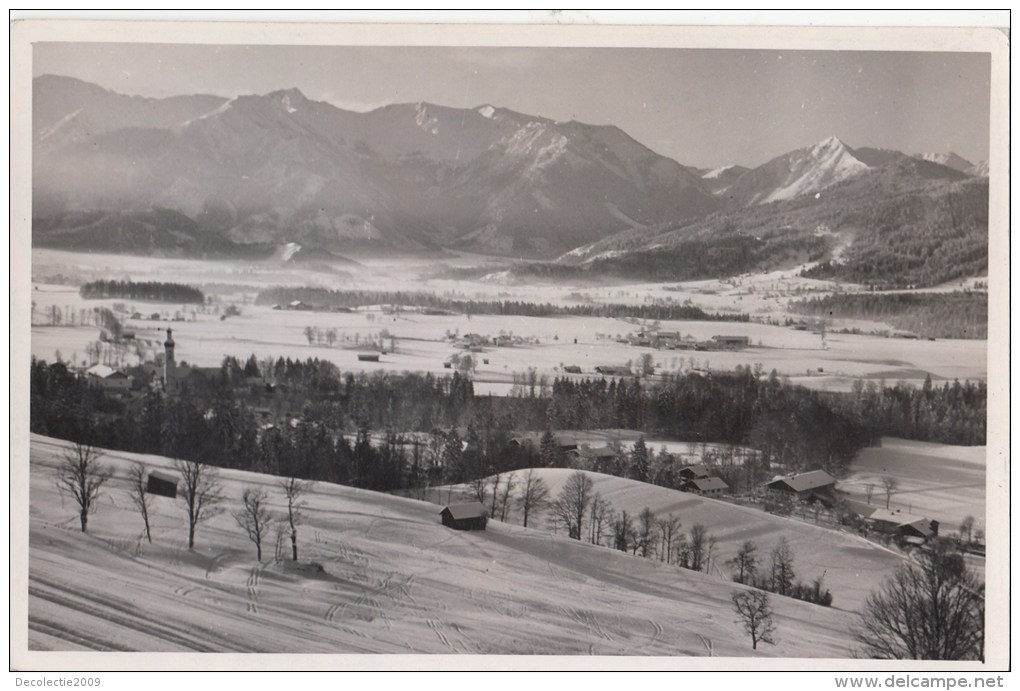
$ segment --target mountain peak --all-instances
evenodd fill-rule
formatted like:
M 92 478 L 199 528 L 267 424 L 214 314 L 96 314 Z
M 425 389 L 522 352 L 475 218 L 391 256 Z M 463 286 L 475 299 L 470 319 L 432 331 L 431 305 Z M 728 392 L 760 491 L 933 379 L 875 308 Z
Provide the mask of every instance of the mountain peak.
M 952 151 L 947 153 L 931 153 L 915 154 L 916 158 L 951 168 L 960 172 L 967 173 L 975 165 Z
M 298 88 L 289 88 L 271 92 L 265 96 L 266 98 L 279 104 L 289 113 L 293 113 L 297 111 L 297 107 L 309 103 L 306 97 Z
M 834 135 L 831 135 L 815 145 L 812 149 L 813 153 L 821 154 L 825 152 L 830 152 L 834 150 L 845 149 L 849 149 L 843 141 L 838 137 Z

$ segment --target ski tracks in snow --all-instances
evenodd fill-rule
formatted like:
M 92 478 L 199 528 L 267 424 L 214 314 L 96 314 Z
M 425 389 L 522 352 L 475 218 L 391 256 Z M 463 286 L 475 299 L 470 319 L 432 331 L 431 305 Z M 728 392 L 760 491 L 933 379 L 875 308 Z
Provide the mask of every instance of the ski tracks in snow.
M 455 624 L 453 626 L 454 631 L 450 632 L 450 624 L 442 620 L 434 619 L 428 619 L 427 623 L 429 627 L 436 635 L 442 645 L 451 653 L 466 654 L 471 654 L 472 652 L 465 644 L 460 627 Z M 454 638 L 454 632 L 456 633 L 456 639 Z
M 247 607 L 246 611 L 253 614 L 258 614 L 259 597 L 258 592 L 258 588 L 261 582 L 261 565 L 253 566 L 246 583 L 247 593 Z

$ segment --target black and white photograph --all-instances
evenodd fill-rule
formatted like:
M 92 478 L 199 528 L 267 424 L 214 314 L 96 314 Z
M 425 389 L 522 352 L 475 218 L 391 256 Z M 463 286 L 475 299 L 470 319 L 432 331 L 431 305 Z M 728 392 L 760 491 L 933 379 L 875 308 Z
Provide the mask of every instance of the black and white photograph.
M 896 30 L 637 27 L 396 26 L 45 22 L 25 26 L 12 69 L 12 607 L 12 654 L 23 668 L 117 668 L 117 653 L 181 653 L 180 669 L 213 666 L 218 654 L 295 655 L 294 670 L 315 656 L 338 655 L 355 667 L 501 656 L 501 666 L 567 658 L 634 668 L 650 657 L 671 668 L 866 668 L 877 661 L 951 661 L 964 671 L 1008 667 L 1008 345 L 1008 34 L 991 29 Z

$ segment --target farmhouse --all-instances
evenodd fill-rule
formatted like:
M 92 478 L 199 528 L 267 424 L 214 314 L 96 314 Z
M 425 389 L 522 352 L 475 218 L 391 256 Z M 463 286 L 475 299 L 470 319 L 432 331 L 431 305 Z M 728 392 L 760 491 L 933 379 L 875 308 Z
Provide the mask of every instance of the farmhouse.
M 562 368 L 565 373 L 580 374 L 582 371 L 581 367 L 576 365 L 567 365 Z
M 542 433 L 531 432 L 519 434 L 512 437 L 508 440 L 508 445 L 518 447 L 523 447 L 528 446 L 536 450 L 540 449 L 541 443 Z M 560 433 L 554 433 L 553 435 L 557 449 L 561 453 L 567 453 L 578 449 L 578 442 L 576 438 L 571 435 Z
M 130 389 L 132 385 L 132 378 L 125 373 L 105 365 L 96 365 L 86 370 L 89 381 L 94 383 L 106 390 L 111 391 L 126 391 Z
M 750 340 L 748 336 L 726 335 L 716 335 L 712 337 L 712 341 L 718 346 L 730 348 L 745 347 L 749 346 Z
M 612 376 L 627 376 L 631 375 L 631 370 L 625 366 L 599 365 L 594 368 L 596 373 Z
M 903 514 L 898 510 L 892 511 L 879 508 L 874 510 L 865 520 L 874 532 L 898 536 L 904 538 L 919 538 L 922 542 L 938 535 L 939 521 L 931 521 L 925 518 L 918 518 Z
M 177 498 L 178 478 L 169 472 L 158 471 L 150 471 L 147 477 L 146 493 L 173 498 Z
M 685 480 L 690 480 L 701 479 L 710 477 L 711 474 L 707 466 L 703 464 L 694 464 L 682 468 L 679 472 L 680 477 Z
M 565 455 L 572 463 L 579 463 L 582 467 L 586 467 L 598 472 L 605 472 L 616 459 L 616 451 L 608 446 L 592 448 L 586 447 L 580 447 L 567 451 Z
M 727 491 L 729 487 L 721 478 L 715 477 L 709 477 L 707 478 L 700 478 L 692 480 L 686 485 L 687 491 L 703 496 L 717 496 Z
M 800 499 L 823 498 L 831 497 L 836 481 L 833 477 L 823 470 L 815 470 L 776 478 L 765 485 L 769 491 L 793 495 Z
M 902 524 L 899 528 L 899 534 L 905 538 L 919 538 L 926 541 L 933 537 L 937 537 L 939 524 L 938 521 L 930 521 L 924 517 L 910 522 Z
M 486 530 L 487 516 L 484 506 L 479 502 L 469 502 L 448 505 L 441 512 L 441 519 L 444 526 L 459 530 Z

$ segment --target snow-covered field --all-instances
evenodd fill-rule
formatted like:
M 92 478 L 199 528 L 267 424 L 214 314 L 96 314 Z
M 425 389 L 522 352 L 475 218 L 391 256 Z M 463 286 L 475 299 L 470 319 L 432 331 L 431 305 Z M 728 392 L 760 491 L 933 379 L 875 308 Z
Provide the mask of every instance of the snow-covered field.
M 65 443 L 33 435 L 30 464 L 28 591 L 28 641 L 30 650 L 177 651 L 436 654 L 751 656 L 751 645 L 731 609 L 730 594 L 742 586 L 536 530 L 493 521 L 484 533 L 462 533 L 441 526 L 436 504 L 319 483 L 308 494 L 300 536 L 301 561 L 256 563 L 254 549 L 226 511 L 199 528 L 195 550 L 189 552 L 180 500 L 159 499 L 152 546 L 143 541 L 141 521 L 129 499 L 124 478 L 130 461 L 140 460 L 151 468 L 170 468 L 169 459 L 108 451 L 103 459 L 116 470 L 85 535 L 78 531 L 73 503 L 58 493 L 53 476 Z M 847 545 L 839 565 L 832 564 L 827 579 L 833 586 L 837 608 L 830 609 L 775 596 L 777 646 L 759 646 L 758 656 L 846 658 L 854 616 L 837 607 L 850 602 L 850 587 L 834 580 L 836 567 L 867 583 L 888 566 L 873 547 Z M 672 505 L 686 521 L 715 522 L 718 536 L 762 538 L 784 532 L 768 517 L 700 501 L 692 506 L 686 496 L 655 504 L 662 510 Z M 236 510 L 243 487 L 258 486 L 269 491 L 278 514 L 282 495 L 272 477 L 222 470 L 223 509 Z M 810 526 L 790 525 L 788 536 L 807 536 L 793 545 L 806 573 L 820 566 L 808 552 L 845 539 L 834 534 L 814 536 Z M 599 486 L 622 507 L 635 489 L 600 479 Z M 658 494 L 653 489 L 636 503 L 650 504 Z
M 724 282 L 706 281 L 686 285 L 681 293 L 667 291 L 663 284 L 594 288 L 541 286 L 504 286 L 421 278 L 422 267 L 385 264 L 360 269 L 356 285 L 344 277 L 285 268 L 275 271 L 238 264 L 146 259 L 137 262 L 152 273 L 147 279 L 188 281 L 199 286 L 211 280 L 233 284 L 236 294 L 218 296 L 225 302 L 236 300 L 243 314 L 221 321 L 218 315 L 176 305 L 119 300 L 81 300 L 76 286 L 35 283 L 31 292 L 36 311 L 31 335 L 32 355 L 47 360 L 84 358 L 87 344 L 99 338 L 96 326 L 50 326 L 46 316 L 50 307 L 76 311 L 120 303 L 146 317 L 155 312 L 170 318 L 179 310 L 184 321 L 173 322 L 178 360 L 205 366 L 219 365 L 224 356 L 316 357 L 332 361 L 345 371 L 379 370 L 444 373 L 444 361 L 457 351 L 446 335 L 476 333 L 490 338 L 505 332 L 529 340 L 529 345 L 485 349 L 474 374 L 480 393 L 507 394 L 514 375 L 533 367 L 550 376 L 562 373 L 563 366 L 576 365 L 588 376 L 596 366 L 637 363 L 643 354 L 651 352 L 657 371 L 726 370 L 759 364 L 767 371 L 774 369 L 794 382 L 818 389 L 848 391 L 856 378 L 921 383 L 929 373 L 935 382 L 987 378 L 987 342 L 974 340 L 907 341 L 876 336 L 829 334 L 825 341 L 809 332 L 756 323 L 665 321 L 659 326 L 705 341 L 718 334 L 748 336 L 751 347 L 733 351 L 673 351 L 634 347 L 615 340 L 641 328 L 621 319 L 582 317 L 546 318 L 454 315 L 388 314 L 377 308 L 340 313 L 277 310 L 248 303 L 261 287 L 278 284 L 385 290 L 426 290 L 463 299 L 506 299 L 573 304 L 590 301 L 641 304 L 653 299 L 695 297 L 693 302 L 709 310 L 736 309 L 782 317 L 786 301 L 803 291 L 831 289 L 831 284 L 779 273 Z M 81 255 L 35 250 L 33 271 L 40 277 L 71 273 L 82 278 L 107 269 L 112 277 L 143 273 L 112 270 L 104 261 L 136 267 L 135 258 Z M 358 345 L 384 331 L 396 338 L 396 351 L 385 354 L 377 364 L 357 360 Z M 126 320 L 125 327 L 158 348 L 167 319 Z M 336 331 L 336 345 L 308 344 L 306 327 Z
M 682 521 L 681 532 L 688 533 L 695 524 L 702 524 L 718 542 L 711 576 L 728 581 L 732 576 L 725 562 L 735 555 L 745 541 L 754 541 L 763 564 L 768 564 L 768 554 L 782 536 L 786 538 L 794 553 L 796 578 L 807 583 L 824 574 L 824 580 L 834 597 L 833 607 L 856 612 L 867 597 L 905 559 L 901 554 L 870 542 L 852 533 L 836 531 L 797 519 L 773 515 L 754 507 L 739 506 L 732 503 L 599 473 L 588 473 L 594 482 L 593 490 L 611 502 L 616 511 L 626 510 L 637 524 L 638 514 L 647 507 L 660 519 L 672 514 Z M 558 494 L 573 470 L 550 468 L 536 470 L 549 486 L 551 498 Z M 548 526 L 547 515 L 533 525 Z M 509 511 L 508 520 L 519 521 L 515 511 Z M 611 527 L 604 531 L 604 540 L 610 540 Z M 520 482 L 522 472 L 514 474 Z
M 873 505 L 886 506 L 882 478 L 887 476 L 895 479 L 898 485 L 890 501 L 890 508 L 908 515 L 938 520 L 942 525 L 940 532 L 947 534 L 958 531 L 962 521 L 967 515 L 975 517 L 975 528 L 985 529 L 986 473 L 986 446 L 964 447 L 885 437 L 881 446 L 863 449 L 851 465 L 851 476 L 839 484 L 840 489 L 851 493 L 855 499 L 866 501 L 865 487 L 869 484 L 874 486 Z

